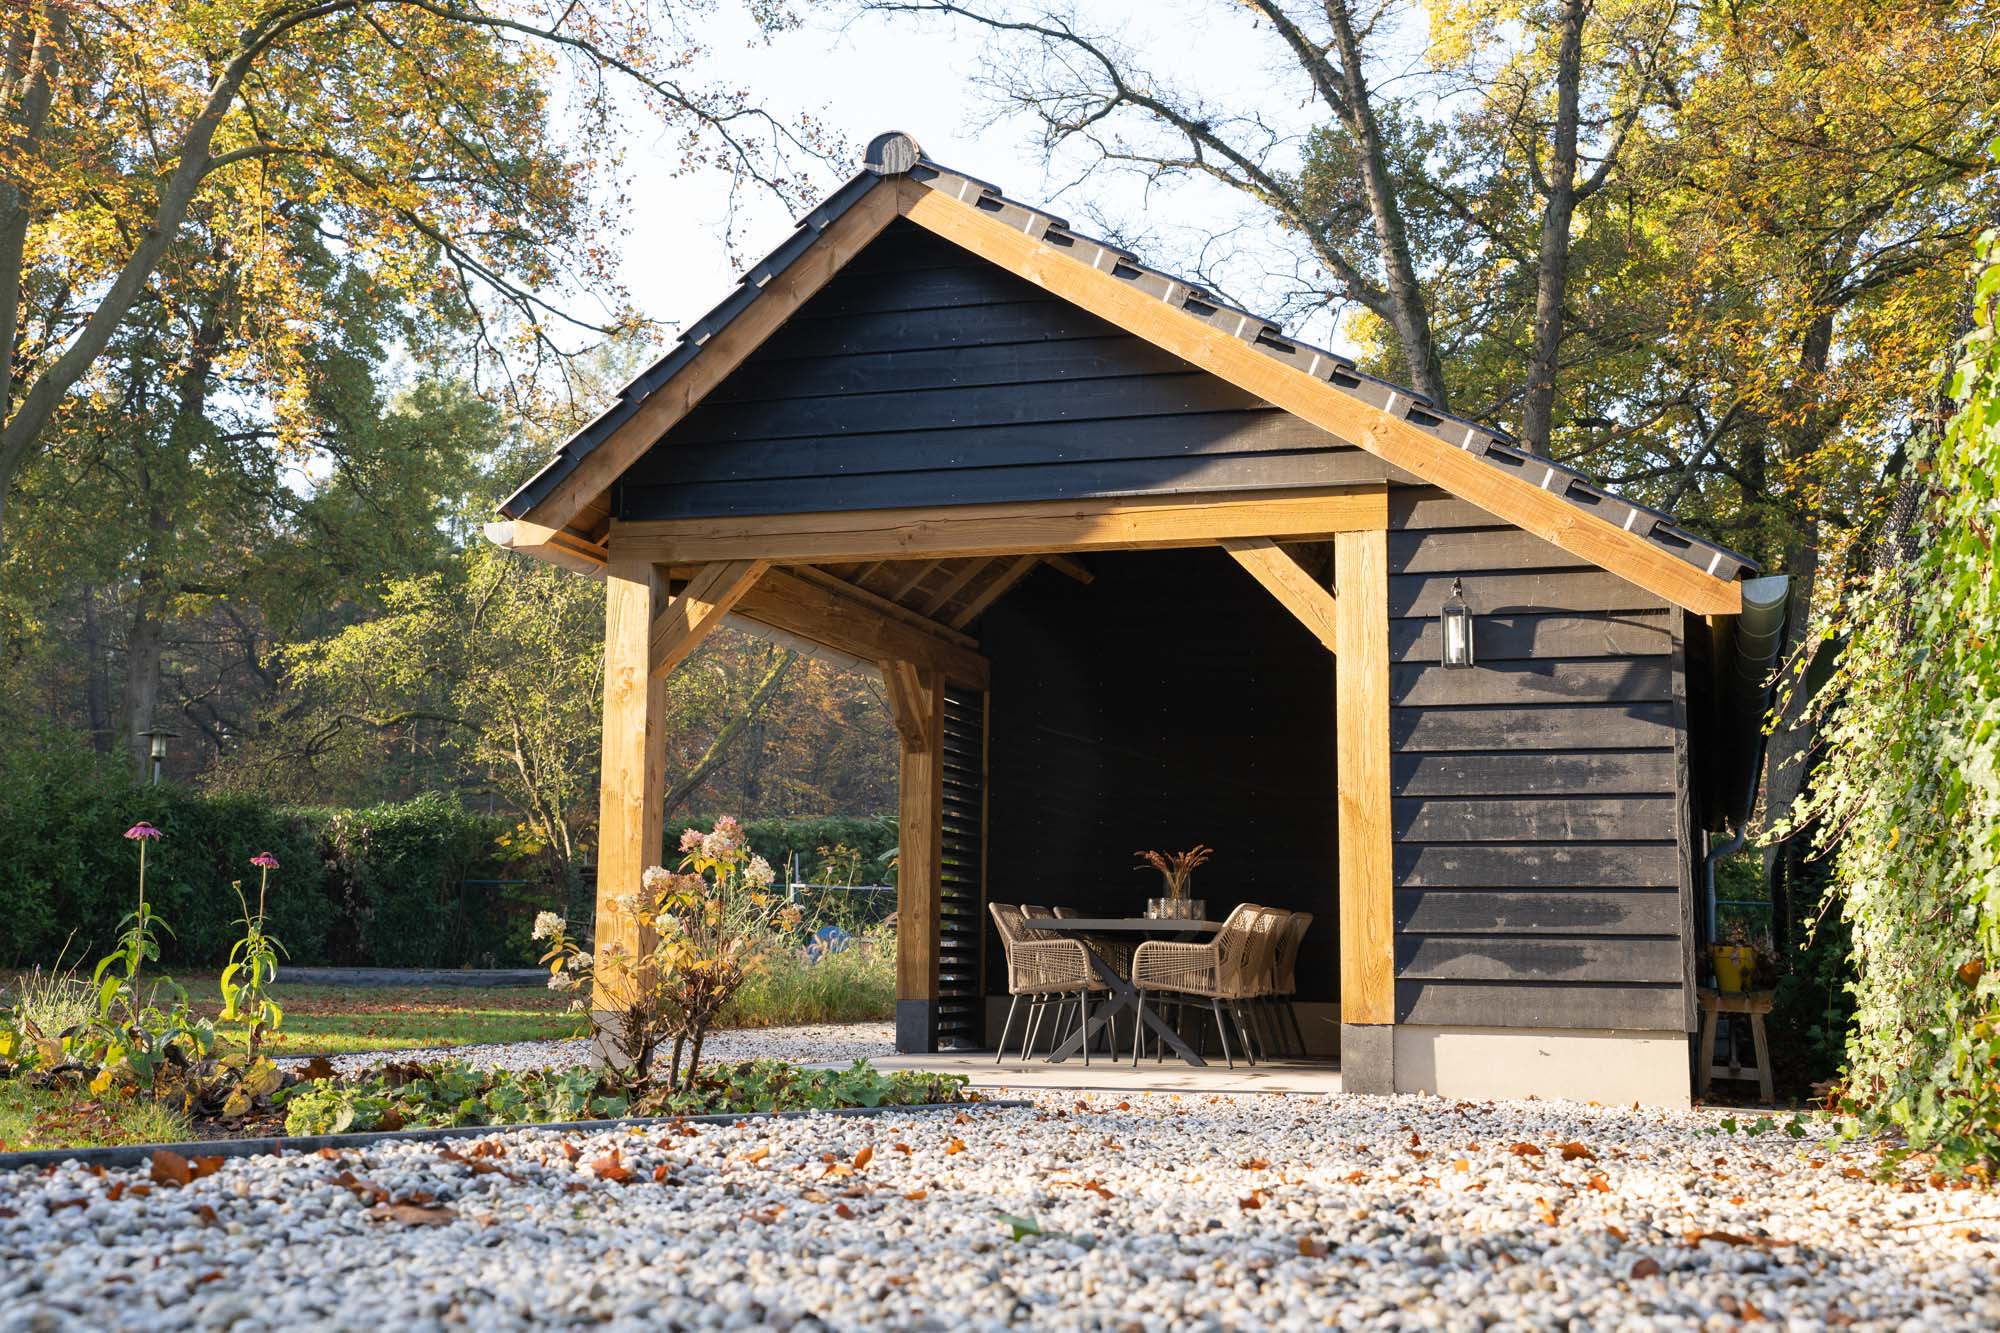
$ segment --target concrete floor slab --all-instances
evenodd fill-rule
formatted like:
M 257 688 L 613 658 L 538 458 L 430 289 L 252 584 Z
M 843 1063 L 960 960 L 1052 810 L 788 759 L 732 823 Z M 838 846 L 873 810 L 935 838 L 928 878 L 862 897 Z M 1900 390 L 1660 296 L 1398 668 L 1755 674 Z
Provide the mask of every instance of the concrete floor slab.
M 1088 1068 L 1075 1058 L 1054 1065 L 1038 1058 L 1029 1062 L 1010 1057 L 996 1066 L 992 1052 L 880 1056 L 870 1061 L 877 1070 L 923 1070 L 967 1075 L 974 1088 L 994 1093 L 1057 1090 L 1130 1093 L 1143 1092 L 1228 1094 L 1249 1093 L 1323 1094 L 1343 1091 L 1338 1065 L 1324 1060 L 1261 1061 L 1253 1068 L 1239 1059 L 1233 1071 L 1219 1061 L 1197 1068 L 1172 1060 L 1156 1064 L 1150 1057 L 1135 1068 L 1128 1058 L 1120 1061 L 1094 1056 Z

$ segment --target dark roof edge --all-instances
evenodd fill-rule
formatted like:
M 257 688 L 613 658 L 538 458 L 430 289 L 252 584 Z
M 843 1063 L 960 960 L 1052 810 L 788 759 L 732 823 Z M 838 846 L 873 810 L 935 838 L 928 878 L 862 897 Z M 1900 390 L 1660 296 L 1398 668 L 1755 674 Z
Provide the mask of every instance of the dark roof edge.
M 999 217 L 1038 239 L 1071 248 L 1075 259 L 1102 269 L 1184 312 L 1225 330 L 1264 353 L 1403 420 L 1499 469 L 1530 481 L 1581 511 L 1634 533 L 1657 548 L 1719 579 L 1730 581 L 1762 572 L 1754 560 L 1685 530 L 1670 515 L 1613 494 L 1586 473 L 1526 451 L 1501 429 L 1443 411 L 1415 390 L 1361 372 L 1350 358 L 1287 336 L 1282 327 L 1260 315 L 1228 305 L 1204 287 L 1142 264 L 1132 252 L 1074 231 L 1061 217 L 1007 198 L 998 187 L 928 160 L 912 136 L 892 131 L 873 138 L 865 149 L 863 169 L 804 217 L 789 240 L 748 271 L 733 293 L 683 332 L 675 347 L 621 390 L 613 406 L 566 441 L 553 460 L 499 507 L 503 516 L 520 517 L 547 495 L 587 453 L 632 415 L 638 403 L 673 376 L 829 225 L 887 177 L 904 176 Z

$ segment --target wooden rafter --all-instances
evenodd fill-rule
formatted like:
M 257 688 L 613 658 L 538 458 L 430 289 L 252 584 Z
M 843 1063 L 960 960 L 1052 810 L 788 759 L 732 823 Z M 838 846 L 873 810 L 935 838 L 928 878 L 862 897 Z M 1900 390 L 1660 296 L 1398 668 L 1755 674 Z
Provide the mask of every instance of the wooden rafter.
M 1241 538 L 1222 541 L 1222 547 L 1330 650 L 1337 651 L 1336 636 L 1337 613 L 1334 596 L 1310 576 L 1289 553 L 1269 538 Z
M 982 614 L 1001 596 L 1028 574 L 1041 560 L 1040 555 L 1024 555 L 1011 561 L 978 593 L 951 618 L 952 628 L 961 629 Z
M 1248 343 L 958 199 L 907 179 L 899 182 L 905 215 L 920 226 L 1088 311 L 1462 499 L 1686 609 L 1701 614 L 1738 614 L 1742 603 L 1739 584 L 1714 577 L 1643 539 L 1432 435 L 1400 417 L 1346 393 L 1331 384 L 1263 354 Z
M 991 562 L 969 559 L 957 562 L 960 566 L 943 583 L 940 588 L 926 597 L 919 608 L 926 616 L 932 616 L 945 607 L 969 585 Z
M 667 675 L 687 657 L 756 584 L 770 566 L 762 560 L 740 560 L 714 563 L 703 568 L 653 622 L 650 637 L 650 671 L 656 677 Z
M 977 642 L 972 636 L 959 633 L 919 611 L 811 565 L 790 566 L 790 572 L 798 577 L 860 602 L 926 632 L 939 634 L 968 648 L 976 648 Z
M 985 688 L 990 678 L 988 660 L 940 626 L 927 630 L 885 614 L 872 605 L 782 569 L 773 569 L 737 604 L 736 614 L 870 661 L 906 660 L 930 667 L 968 687 Z
M 1045 563 L 1076 582 L 1087 585 L 1094 581 L 1094 574 L 1078 560 L 1061 554 L 1051 553 L 1043 556 Z

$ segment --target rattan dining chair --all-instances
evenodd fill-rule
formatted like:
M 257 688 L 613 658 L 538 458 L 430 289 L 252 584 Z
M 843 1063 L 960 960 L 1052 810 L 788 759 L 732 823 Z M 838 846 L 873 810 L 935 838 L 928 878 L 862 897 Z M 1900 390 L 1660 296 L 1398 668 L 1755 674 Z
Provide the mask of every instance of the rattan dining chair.
M 1296 964 L 1302 941 L 1314 918 L 1313 913 L 1291 912 L 1277 945 L 1270 992 L 1259 1004 L 1267 1011 L 1280 1041 L 1288 1054 L 1304 1055 L 1307 1051 L 1293 1002 L 1296 995 Z
M 1012 999 L 997 1046 L 996 1065 L 1004 1059 L 1007 1038 L 1023 999 L 1029 1003 L 1021 1040 L 1021 1057 L 1031 1060 L 1044 1017 L 1052 1007 L 1059 1016 L 1074 1001 L 1079 1020 L 1087 1013 L 1089 994 L 1106 989 L 1093 972 L 1085 947 L 1077 941 L 1051 938 L 1030 926 L 1021 907 L 996 902 L 988 905 L 1002 942 L 1008 969 L 1008 986 Z M 1090 1062 L 1087 1047 L 1083 1053 L 1085 1066 Z
M 1261 978 L 1257 970 L 1261 960 L 1275 957 L 1275 950 L 1266 947 L 1281 924 L 1278 914 L 1252 904 L 1241 904 L 1233 910 L 1214 937 L 1203 943 L 1147 941 L 1134 950 L 1132 974 L 1142 1014 L 1150 996 L 1206 1000 L 1217 1027 L 1228 1068 L 1234 1068 L 1228 1028 L 1233 1019 L 1240 1037 L 1247 1034 L 1239 1007 L 1244 1001 L 1255 998 Z M 1143 1050 L 1143 1040 L 1134 1040 L 1134 1065 Z M 1254 1066 L 1255 1058 L 1246 1044 L 1245 1057 Z

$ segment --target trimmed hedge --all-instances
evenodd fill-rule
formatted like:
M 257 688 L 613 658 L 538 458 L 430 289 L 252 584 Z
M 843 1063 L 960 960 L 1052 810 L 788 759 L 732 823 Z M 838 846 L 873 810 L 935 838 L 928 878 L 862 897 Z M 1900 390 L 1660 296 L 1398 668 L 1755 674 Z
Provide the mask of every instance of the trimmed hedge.
M 123 830 L 144 819 L 165 835 L 148 850 L 148 896 L 173 934 L 162 938 L 163 965 L 183 968 L 220 966 L 237 935 L 240 909 L 229 882 L 239 878 L 253 895 L 257 876 L 249 857 L 270 850 L 282 864 L 270 882 L 270 928 L 298 965 L 447 967 L 532 964 L 540 950 L 528 937 L 537 910 L 563 910 L 563 893 L 541 861 L 509 855 L 499 840 L 513 821 L 466 812 L 448 796 L 432 794 L 364 809 L 287 808 L 244 793 L 209 794 L 169 784 L 145 786 L 69 738 L 49 734 L 0 753 L 0 968 L 82 962 L 86 968 L 106 952 L 135 900 L 137 854 Z M 809 873 L 818 846 L 842 842 L 863 852 L 863 881 L 892 878 L 881 857 L 898 839 L 893 817 L 750 820 L 745 826 L 751 846 L 777 866 L 795 851 Z M 708 829 L 713 820 L 676 821 L 671 838 L 689 824 Z
M 555 889 L 478 882 L 537 878 L 539 864 L 508 859 L 496 840 L 509 822 L 466 812 L 436 794 L 360 810 L 282 808 L 245 794 L 207 794 L 172 785 L 140 785 L 87 752 L 54 742 L 0 758 L 0 966 L 92 962 L 106 952 L 135 900 L 137 853 L 123 831 L 143 819 L 164 833 L 148 850 L 147 895 L 172 933 L 162 937 L 163 965 L 218 967 L 239 931 L 240 908 L 229 882 L 240 879 L 253 896 L 258 873 L 248 859 L 263 850 L 279 857 L 269 896 L 270 928 L 296 964 L 447 966 L 522 963 L 526 932 L 509 927 L 559 898 Z

